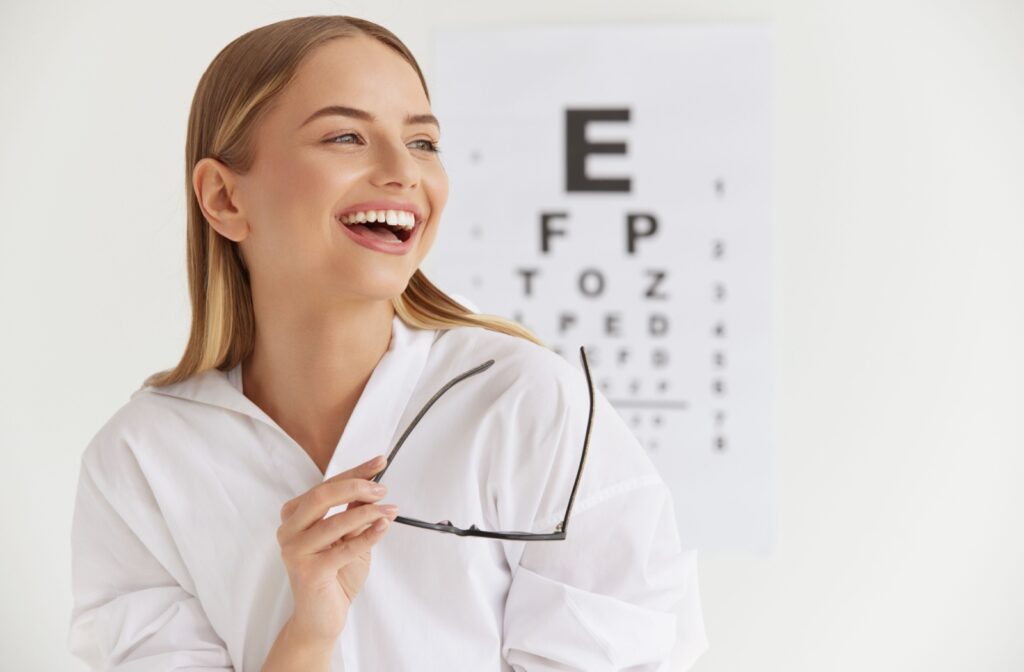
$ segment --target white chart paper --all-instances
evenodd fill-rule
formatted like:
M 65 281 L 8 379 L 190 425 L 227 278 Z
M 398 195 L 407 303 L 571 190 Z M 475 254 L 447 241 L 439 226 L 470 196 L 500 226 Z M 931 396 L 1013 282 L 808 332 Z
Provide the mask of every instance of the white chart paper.
M 633 431 L 673 491 L 683 545 L 690 549 L 769 551 L 771 540 L 771 233 L 770 211 L 771 49 L 769 28 L 758 25 L 555 27 L 449 30 L 437 33 L 433 69 L 428 75 L 433 111 L 442 122 L 441 155 L 451 187 L 435 245 L 422 266 L 427 276 L 449 293 L 467 298 L 477 311 L 515 318 L 579 368 L 578 346 L 586 347 L 595 381 Z

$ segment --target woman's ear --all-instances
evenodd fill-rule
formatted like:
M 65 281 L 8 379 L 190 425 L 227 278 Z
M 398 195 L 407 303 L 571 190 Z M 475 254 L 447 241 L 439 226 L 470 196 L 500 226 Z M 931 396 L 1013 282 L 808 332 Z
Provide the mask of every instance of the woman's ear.
M 205 157 L 196 163 L 193 173 L 192 185 L 200 207 L 209 224 L 220 234 L 233 241 L 238 242 L 246 238 L 249 232 L 248 222 L 238 201 L 236 189 L 237 184 L 236 175 L 225 165 L 212 157 Z

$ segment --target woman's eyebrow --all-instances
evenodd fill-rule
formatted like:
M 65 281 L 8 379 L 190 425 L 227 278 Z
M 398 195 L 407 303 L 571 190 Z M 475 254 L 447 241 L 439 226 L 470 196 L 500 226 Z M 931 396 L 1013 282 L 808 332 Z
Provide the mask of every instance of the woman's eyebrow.
M 301 128 L 315 119 L 325 116 L 337 115 L 346 116 L 370 122 L 376 122 L 376 117 L 371 113 L 360 109 L 339 105 L 331 105 L 318 110 L 308 117 L 298 128 Z M 404 122 L 406 125 L 427 123 L 435 125 L 440 133 L 440 125 L 438 120 L 433 114 L 408 114 L 405 118 Z

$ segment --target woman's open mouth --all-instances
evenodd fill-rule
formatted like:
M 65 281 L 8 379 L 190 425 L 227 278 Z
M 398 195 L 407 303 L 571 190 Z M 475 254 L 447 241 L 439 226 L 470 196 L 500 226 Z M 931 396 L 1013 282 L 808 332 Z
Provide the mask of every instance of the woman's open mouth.
M 415 237 L 423 222 L 415 221 L 415 216 L 411 212 L 389 210 L 349 213 L 337 218 L 347 235 L 362 246 L 379 251 L 396 254 L 403 254 L 411 249 L 414 236 Z

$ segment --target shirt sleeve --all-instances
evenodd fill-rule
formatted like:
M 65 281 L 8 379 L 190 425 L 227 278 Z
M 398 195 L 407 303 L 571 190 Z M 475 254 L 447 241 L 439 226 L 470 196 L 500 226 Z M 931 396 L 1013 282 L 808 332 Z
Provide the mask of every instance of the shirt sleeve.
M 661 672 L 688 668 L 708 649 L 697 581 L 697 550 L 682 548 L 671 492 L 641 445 L 599 389 L 595 396 L 595 415 L 588 451 L 564 540 L 505 542 L 513 572 L 504 612 L 502 656 L 516 672 L 597 671 Z M 552 530 L 562 519 L 580 461 L 589 407 L 583 374 L 538 390 L 541 400 L 529 407 L 532 414 L 541 415 L 544 407 L 561 409 L 554 419 L 549 414 L 541 426 L 548 438 L 529 436 L 528 446 L 548 446 L 549 450 L 530 453 L 525 459 L 541 459 L 545 469 L 543 498 L 533 510 L 534 530 Z
M 71 533 L 73 605 L 67 642 L 68 650 L 92 669 L 135 672 L 235 670 L 226 647 L 209 622 L 197 597 L 180 584 L 156 555 L 166 557 L 171 548 L 170 535 L 148 488 L 135 487 L 139 482 L 118 480 L 115 487 L 93 474 L 94 465 L 83 459 L 80 469 Z M 132 473 L 129 466 L 123 472 Z
M 670 494 L 666 486 L 656 482 L 638 481 L 618 484 L 584 510 L 573 509 L 565 541 L 527 541 L 506 600 L 502 655 L 516 672 L 628 670 L 632 672 L 651 672 L 668 670 L 673 661 L 687 669 L 707 648 L 697 580 L 696 550 L 681 550 Z

